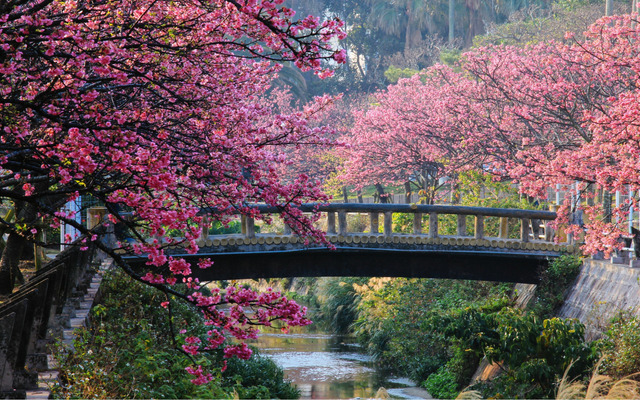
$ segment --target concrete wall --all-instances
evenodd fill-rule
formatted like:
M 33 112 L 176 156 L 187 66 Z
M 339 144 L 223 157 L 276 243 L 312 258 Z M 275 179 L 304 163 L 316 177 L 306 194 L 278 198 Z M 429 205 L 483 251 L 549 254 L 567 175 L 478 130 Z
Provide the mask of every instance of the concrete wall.
M 620 311 L 629 311 L 640 316 L 640 268 L 631 268 L 624 264 L 613 264 L 608 260 L 594 260 L 586 259 L 576 280 L 569 291 L 558 316 L 562 318 L 576 318 L 586 325 L 586 340 L 593 340 L 599 338 L 606 327 L 610 319 Z

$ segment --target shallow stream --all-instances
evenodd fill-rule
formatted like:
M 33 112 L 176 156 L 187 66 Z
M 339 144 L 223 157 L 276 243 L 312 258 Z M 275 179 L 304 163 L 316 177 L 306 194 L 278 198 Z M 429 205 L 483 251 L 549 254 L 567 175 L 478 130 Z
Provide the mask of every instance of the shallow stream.
M 301 399 L 332 399 L 373 398 L 381 387 L 386 389 L 390 396 L 396 398 L 415 399 L 430 398 L 427 392 L 418 388 L 408 379 L 390 377 L 375 369 L 370 357 L 365 354 L 353 338 L 319 333 L 292 333 L 288 334 L 270 333 L 263 333 L 254 345 L 284 369 L 286 377 L 298 386 L 301 391 Z

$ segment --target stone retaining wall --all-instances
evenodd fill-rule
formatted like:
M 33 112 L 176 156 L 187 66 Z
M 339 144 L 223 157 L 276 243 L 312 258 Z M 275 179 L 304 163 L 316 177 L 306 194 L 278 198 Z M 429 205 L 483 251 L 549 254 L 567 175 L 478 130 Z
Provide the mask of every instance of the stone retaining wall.
M 631 268 L 624 264 L 613 264 L 608 260 L 594 260 L 586 259 L 581 268 L 579 274 L 567 295 L 564 303 L 557 316 L 563 318 L 578 318 L 586 327 L 586 340 L 594 340 L 600 337 L 611 318 L 621 311 L 628 311 L 636 315 L 640 315 L 640 268 Z

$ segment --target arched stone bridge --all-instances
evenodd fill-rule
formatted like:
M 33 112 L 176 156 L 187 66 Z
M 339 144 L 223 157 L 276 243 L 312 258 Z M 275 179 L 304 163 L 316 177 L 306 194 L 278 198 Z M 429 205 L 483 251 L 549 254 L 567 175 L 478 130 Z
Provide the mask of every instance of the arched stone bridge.
M 547 265 L 549 260 L 565 252 L 575 252 L 575 245 L 554 243 L 554 233 L 548 223 L 556 218 L 556 213 L 547 211 L 435 205 L 397 204 L 333 204 L 306 204 L 300 207 L 305 212 L 319 212 L 323 214 L 319 223 L 326 231 L 328 240 L 335 246 L 333 250 L 321 245 L 307 244 L 286 227 L 277 233 L 257 233 L 253 219 L 242 217 L 242 234 L 228 235 L 211 235 L 201 240 L 199 254 L 188 255 L 176 248 L 171 253 L 194 262 L 203 257 L 212 257 L 215 266 L 204 270 L 193 268 L 193 276 L 203 280 L 229 280 L 233 279 L 320 276 L 362 276 L 419 277 L 485 280 L 510 282 L 537 283 L 539 269 Z M 397 213 L 410 214 L 403 219 L 411 225 L 411 234 L 393 232 L 393 216 Z M 349 232 L 347 221 L 351 214 L 358 214 L 360 229 L 368 232 Z M 455 234 L 443 235 L 442 218 L 449 218 L 455 227 Z M 279 208 L 257 205 L 261 213 L 279 214 Z M 489 237 L 484 234 L 489 223 L 498 233 L 497 237 Z M 519 235 L 508 234 L 515 229 L 519 224 Z M 130 257 L 130 262 L 136 262 L 135 257 Z

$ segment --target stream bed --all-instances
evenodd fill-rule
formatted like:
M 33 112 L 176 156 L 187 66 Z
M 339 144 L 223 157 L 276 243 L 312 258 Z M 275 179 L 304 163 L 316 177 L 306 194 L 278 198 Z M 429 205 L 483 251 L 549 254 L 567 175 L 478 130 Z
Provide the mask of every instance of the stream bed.
M 417 399 L 431 398 L 427 392 L 417 387 L 409 379 L 388 377 L 376 369 L 370 357 L 365 354 L 353 338 L 319 333 L 292 333 L 288 334 L 272 333 L 264 333 L 252 344 L 260 349 L 261 353 L 268 356 L 284 369 L 286 377 L 299 387 L 302 399 L 331 399 L 374 398 L 380 388 L 384 388 L 392 398 Z

